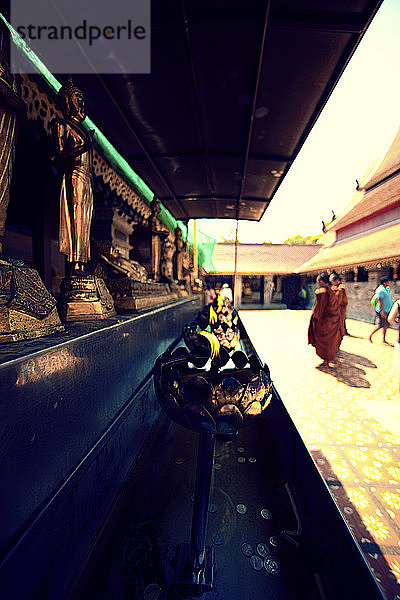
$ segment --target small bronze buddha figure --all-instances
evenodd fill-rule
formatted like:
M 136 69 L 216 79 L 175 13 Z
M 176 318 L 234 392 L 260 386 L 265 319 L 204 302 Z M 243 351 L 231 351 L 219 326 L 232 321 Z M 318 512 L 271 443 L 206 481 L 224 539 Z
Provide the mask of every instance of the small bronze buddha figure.
M 70 79 L 58 91 L 58 99 L 64 117 L 54 119 L 51 124 L 55 145 L 56 158 L 61 162 L 64 170 L 60 199 L 59 249 L 71 266 L 71 270 L 64 279 L 61 288 L 61 304 L 63 315 L 66 320 L 85 320 L 102 319 L 116 315 L 112 298 L 103 280 L 93 274 L 84 272 L 85 265 L 90 259 L 90 232 L 93 208 L 92 172 L 93 168 L 92 149 L 94 131 L 86 132 L 82 125 L 85 118 L 85 107 L 83 94 Z
M 173 240 L 168 236 L 162 241 L 161 248 L 160 267 L 162 281 L 173 282 L 173 257 L 175 253 L 175 245 Z
M 182 231 L 179 227 L 175 227 L 175 234 L 176 258 L 175 262 L 176 266 L 176 280 L 180 283 L 183 279 L 183 263 L 184 259 L 185 243 L 182 238 Z
M 160 274 L 161 260 L 162 244 L 168 236 L 168 232 L 164 231 L 160 226 L 158 216 L 161 211 L 160 203 L 155 197 L 150 204 L 151 214 L 149 218 L 149 227 L 151 235 L 151 272 L 153 280 L 157 282 L 162 278 Z
M 73 274 L 78 274 L 84 270 L 83 265 L 90 260 L 90 231 L 93 209 L 92 170 L 92 155 L 93 131 L 87 133 L 81 125 L 85 118 L 85 107 L 83 93 L 69 80 L 61 88 L 57 94 L 64 118 L 57 118 L 53 120 L 52 125 L 56 156 L 63 165 L 64 173 L 60 197 L 60 215 L 59 248 L 60 252 L 66 255 L 68 262 L 72 263 Z

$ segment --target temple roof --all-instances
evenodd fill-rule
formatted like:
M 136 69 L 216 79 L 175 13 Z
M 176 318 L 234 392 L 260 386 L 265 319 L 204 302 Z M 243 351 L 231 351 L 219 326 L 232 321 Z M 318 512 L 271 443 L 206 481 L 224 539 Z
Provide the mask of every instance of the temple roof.
M 400 128 L 395 137 L 388 150 L 381 160 L 376 160 L 368 165 L 362 178 L 359 184 L 359 188 L 354 194 L 348 205 L 328 227 L 328 231 L 336 231 L 361 220 L 371 216 L 373 214 L 386 210 L 390 207 L 396 205 L 400 200 Z
M 396 224 L 348 241 L 341 242 L 327 248 L 323 248 L 313 257 L 296 269 L 296 273 L 303 273 L 317 271 L 322 271 L 328 269 L 339 269 L 358 266 L 375 266 L 380 262 L 390 259 L 400 259 L 400 223 Z
M 398 175 L 380 185 L 366 192 L 356 192 L 348 206 L 329 227 L 329 231 L 336 231 L 357 222 L 367 218 L 374 214 L 387 210 L 391 207 L 398 205 L 400 198 L 400 175 Z
M 361 186 L 366 190 L 370 189 L 392 175 L 400 169 L 400 128 L 399 128 L 389 148 L 381 160 L 376 163 L 375 168 L 371 170 L 369 177 L 364 181 L 361 182 Z
M 299 244 L 240 244 L 238 246 L 238 259 L 237 272 L 240 274 L 257 275 L 268 274 L 291 274 L 302 264 L 315 256 L 321 246 L 317 244 L 313 245 Z M 223 274 L 233 274 L 235 265 L 235 243 L 216 243 L 212 259 L 214 267 L 214 271 Z

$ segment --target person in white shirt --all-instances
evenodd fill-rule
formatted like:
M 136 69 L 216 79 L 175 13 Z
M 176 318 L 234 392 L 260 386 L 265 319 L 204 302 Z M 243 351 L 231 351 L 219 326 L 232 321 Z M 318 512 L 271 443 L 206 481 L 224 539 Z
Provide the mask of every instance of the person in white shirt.
M 220 293 L 220 296 L 224 298 L 227 298 L 230 302 L 231 304 L 233 301 L 233 296 L 231 288 L 230 288 L 228 283 L 224 283 L 222 286 Z

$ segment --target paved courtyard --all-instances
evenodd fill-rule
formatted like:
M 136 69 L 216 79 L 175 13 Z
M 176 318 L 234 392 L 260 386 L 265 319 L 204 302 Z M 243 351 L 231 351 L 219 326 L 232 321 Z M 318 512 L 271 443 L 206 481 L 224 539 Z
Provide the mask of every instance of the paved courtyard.
M 268 311 L 240 311 L 241 318 L 259 355 L 269 366 L 274 383 L 299 431 L 384 592 L 388 600 L 400 600 L 400 402 L 399 383 L 392 373 L 393 347 L 383 345 L 381 332 L 377 332 L 371 344 L 367 339 L 374 325 L 349 319 L 345 321 L 350 335 L 343 339 L 337 367 L 333 370 L 319 367 L 322 361 L 315 353 L 314 348 L 307 345 L 307 331 L 311 311 L 274 310 Z M 388 330 L 387 341 L 395 343 L 396 331 Z

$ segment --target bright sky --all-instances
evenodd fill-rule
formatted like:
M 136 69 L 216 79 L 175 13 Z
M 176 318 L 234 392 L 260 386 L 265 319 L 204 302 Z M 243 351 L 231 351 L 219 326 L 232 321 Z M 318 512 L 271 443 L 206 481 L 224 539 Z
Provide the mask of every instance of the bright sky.
M 255 242 L 270 241 L 278 243 L 293 235 L 308 235 L 321 233 L 321 221 L 330 221 L 332 208 L 338 215 L 350 201 L 355 189 L 355 180 L 361 178 L 369 163 L 384 154 L 395 135 L 400 123 L 400 0 L 385 0 L 379 10 L 289 172 L 259 223 L 243 221 L 239 225 L 239 239 L 243 242 Z M 198 220 L 198 229 L 218 238 L 229 231 L 235 232 L 235 220 Z

